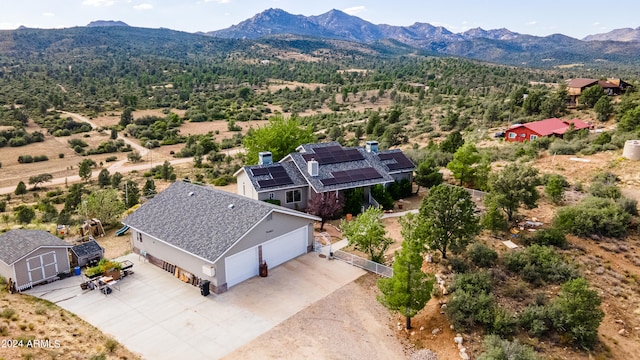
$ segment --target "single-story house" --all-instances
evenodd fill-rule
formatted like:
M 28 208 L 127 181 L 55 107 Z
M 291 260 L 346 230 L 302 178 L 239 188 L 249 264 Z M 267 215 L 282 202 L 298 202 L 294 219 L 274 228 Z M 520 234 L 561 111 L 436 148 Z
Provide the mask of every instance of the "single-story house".
M 597 85 L 601 87 L 606 94 L 611 96 L 620 95 L 627 91 L 629 88 L 633 88 L 632 85 L 619 78 L 609 78 L 605 80 L 586 78 L 578 78 L 574 79 L 567 80 L 567 89 L 569 96 L 569 103 L 573 105 L 578 105 L 578 99 L 583 91 L 589 87 Z
M 579 119 L 565 120 L 554 118 L 522 124 L 516 124 L 510 127 L 505 133 L 505 137 L 506 141 L 517 142 L 521 142 L 535 140 L 541 137 L 548 136 L 555 136 L 562 137 L 564 133 L 572 127 L 576 130 L 587 129 L 593 129 L 594 126 Z
M 209 283 L 209 289 L 218 294 L 237 284 L 259 274 L 259 266 L 264 262 L 272 268 L 311 250 L 313 245 L 313 223 L 321 218 L 290 209 L 204 186 L 183 182 L 175 182 L 128 216 L 122 223 L 130 227 L 134 251 L 178 278 L 197 287 Z
M 73 266 L 78 266 L 82 267 L 94 262 L 96 262 L 102 259 L 104 255 L 104 249 L 99 245 L 95 239 L 90 238 L 90 240 L 73 246 L 71 249 L 71 262 Z
M 336 142 L 305 144 L 299 146 L 294 153 L 289 154 L 277 163 L 273 163 L 270 152 L 259 153 L 259 165 L 245 166 L 234 174 L 237 178 L 237 193 L 256 200 L 274 201 L 283 206 L 294 209 L 305 209 L 308 201 L 314 194 L 335 191 L 339 192 L 350 189 L 364 188 L 363 205 L 374 203 L 370 193 L 370 187 L 379 184 L 386 185 L 404 180 L 411 182 L 415 165 L 399 149 L 379 151 L 377 141 L 367 141 L 366 147 L 344 147 Z
M 37 284 L 55 279 L 59 274 L 70 272 L 70 268 L 68 251 L 71 245 L 45 231 L 37 230 L 11 230 L 0 235 L 0 275 L 15 282 L 15 288 L 19 291 L 29 288 Z

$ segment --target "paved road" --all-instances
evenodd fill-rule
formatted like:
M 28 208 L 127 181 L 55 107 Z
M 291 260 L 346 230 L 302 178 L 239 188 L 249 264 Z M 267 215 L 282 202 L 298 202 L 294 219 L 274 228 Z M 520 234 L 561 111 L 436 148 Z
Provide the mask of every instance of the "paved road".
M 124 174 L 128 172 L 150 170 L 153 165 L 149 163 L 137 164 L 131 164 L 125 159 L 113 163 L 107 168 L 112 175 L 116 171 Z M 55 178 L 48 182 L 41 186 L 53 186 L 76 183 L 83 181 L 77 174 L 71 176 Z M 120 132 L 117 137 L 127 143 L 142 156 L 146 155 L 149 150 L 135 142 L 129 138 L 122 136 Z M 63 111 L 62 113 L 78 121 L 89 123 L 94 130 L 99 127 L 89 119 L 79 114 Z M 193 157 L 187 158 L 177 158 L 168 161 L 173 165 L 193 162 Z M 243 147 L 224 150 L 225 153 L 232 156 L 244 151 Z M 15 189 L 15 185 L 0 188 L 0 194 L 11 194 Z M 91 178 L 97 178 L 99 173 L 103 168 L 93 170 Z

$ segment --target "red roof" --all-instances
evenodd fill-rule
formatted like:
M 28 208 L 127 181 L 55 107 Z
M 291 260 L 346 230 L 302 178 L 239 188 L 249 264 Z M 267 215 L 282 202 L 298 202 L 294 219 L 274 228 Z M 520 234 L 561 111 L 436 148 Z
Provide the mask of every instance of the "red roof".
M 573 124 L 575 130 L 592 128 L 592 125 L 578 119 L 564 120 L 556 118 L 551 118 L 549 119 L 523 124 L 519 124 L 513 125 L 510 129 L 521 127 L 525 127 L 542 136 L 546 136 L 554 134 L 559 135 L 564 134 L 569 129 L 571 124 Z
M 572 79 L 567 82 L 567 87 L 572 88 L 583 88 L 598 83 L 598 79 L 580 78 L 575 78 L 577 79 Z

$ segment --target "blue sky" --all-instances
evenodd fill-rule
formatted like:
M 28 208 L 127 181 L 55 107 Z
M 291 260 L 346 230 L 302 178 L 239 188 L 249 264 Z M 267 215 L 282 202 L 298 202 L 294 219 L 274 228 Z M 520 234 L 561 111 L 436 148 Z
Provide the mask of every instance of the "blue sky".
M 335 8 L 357 16 L 376 24 L 410 25 L 416 22 L 424 22 L 445 27 L 454 32 L 460 32 L 477 27 L 488 29 L 505 28 L 521 33 L 542 36 L 559 33 L 577 38 L 625 27 L 636 28 L 640 26 L 640 2 L 633 0 L 600 1 L 590 0 L 569 1 L 565 0 L 539 0 L 535 1 L 501 0 L 453 0 L 449 1 L 409 0 L 232 0 L 4 0 L 0 12 L 0 29 L 14 29 L 21 25 L 42 28 L 53 28 L 83 26 L 94 20 L 121 20 L 132 26 L 154 28 L 162 27 L 190 32 L 218 30 L 236 24 L 268 8 L 280 8 L 293 14 L 318 15 Z

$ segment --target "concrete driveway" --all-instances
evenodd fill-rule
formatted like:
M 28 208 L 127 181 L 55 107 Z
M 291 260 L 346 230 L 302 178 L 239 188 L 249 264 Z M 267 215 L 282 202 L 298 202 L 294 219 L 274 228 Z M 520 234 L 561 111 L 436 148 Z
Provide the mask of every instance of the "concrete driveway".
M 151 264 L 141 262 L 136 254 L 131 254 L 119 259 L 134 261 L 133 274 L 119 282 L 120 287 L 107 296 L 95 290 L 82 292 L 79 285 L 83 280 L 79 275 L 35 288 L 26 293 L 49 300 L 72 312 L 111 336 L 132 351 L 140 354 L 146 359 L 210 359 L 222 357 L 245 344 L 303 309 L 363 275 L 364 271 L 336 260 L 330 261 L 313 253 L 309 253 L 270 270 L 267 278 L 254 278 L 233 287 L 222 295 L 201 296 L 198 288 L 181 282 L 171 274 Z

